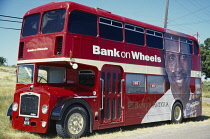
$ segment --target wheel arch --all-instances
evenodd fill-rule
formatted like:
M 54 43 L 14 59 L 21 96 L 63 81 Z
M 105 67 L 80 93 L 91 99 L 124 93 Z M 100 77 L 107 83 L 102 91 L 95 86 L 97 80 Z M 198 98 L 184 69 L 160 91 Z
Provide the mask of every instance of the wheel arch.
M 170 109 L 171 107 L 171 111 L 172 113 L 172 109 L 175 103 L 179 102 L 182 106 L 183 109 L 183 102 L 179 99 L 175 99 L 171 104 Z
M 51 114 L 51 120 L 61 120 L 70 107 L 74 106 L 72 105 L 77 105 L 83 107 L 86 111 L 89 117 L 89 130 L 92 134 L 93 126 L 93 116 L 91 108 L 87 101 L 81 98 L 75 98 L 67 100 L 63 103 L 63 105 L 54 109 Z

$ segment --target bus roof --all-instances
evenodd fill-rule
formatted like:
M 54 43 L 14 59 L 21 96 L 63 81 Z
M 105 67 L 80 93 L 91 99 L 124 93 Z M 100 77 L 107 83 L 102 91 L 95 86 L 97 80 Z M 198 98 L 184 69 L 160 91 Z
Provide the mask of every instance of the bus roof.
M 169 33 L 175 35 L 181 36 L 182 37 L 186 37 L 193 40 L 197 40 L 196 38 L 190 35 L 174 31 L 160 27 L 146 23 L 132 19 L 114 14 L 113 14 L 110 12 L 99 8 L 95 8 L 87 6 L 73 2 L 69 1 L 66 1 L 62 2 L 53 2 L 43 5 L 39 6 L 28 11 L 26 13 L 24 16 L 25 16 L 37 13 L 43 13 L 43 12 L 52 10 L 65 8 L 65 9 L 69 8 L 69 12 L 73 10 L 79 10 L 91 13 L 100 16 L 113 19 L 116 20 L 126 23 L 131 24 L 138 26 L 140 26 L 146 28 L 152 29 L 157 31 Z

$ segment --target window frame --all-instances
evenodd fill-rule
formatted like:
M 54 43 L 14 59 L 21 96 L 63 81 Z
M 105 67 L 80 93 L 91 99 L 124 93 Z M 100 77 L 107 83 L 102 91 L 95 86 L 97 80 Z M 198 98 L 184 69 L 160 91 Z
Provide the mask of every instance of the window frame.
M 147 28 L 146 30 L 145 28 L 146 42 L 147 47 L 151 48 L 160 49 L 158 50 L 163 50 L 164 48 L 164 38 L 163 34 L 165 33 L 162 32 Z M 148 45 L 148 37 L 147 36 L 157 37 L 158 38 L 162 38 L 161 44 L 161 48 L 157 47 L 151 46 Z M 160 36 L 155 34 L 157 34 L 159 33 L 162 35 Z M 154 32 L 152 33 L 148 33 L 150 32 Z M 147 32 L 148 30 L 149 32 Z
M 123 22 L 118 21 L 116 20 L 103 17 L 99 17 L 99 25 L 100 23 L 103 24 L 110 26 L 117 27 L 117 28 L 122 28 L 123 30 Z M 102 22 L 101 21 L 100 19 L 103 19 L 108 21 L 108 20 L 112 23 L 110 24 Z M 113 22 L 120 23 L 121 25 L 121 27 L 119 26 L 113 25 Z
M 124 22 L 115 20 L 113 19 L 108 18 L 100 16 L 99 18 L 98 16 L 98 20 L 99 28 L 98 26 L 99 30 L 99 34 L 100 38 L 105 39 L 106 39 L 119 42 L 124 42 L 124 28 L 123 26 Z M 121 33 L 120 40 L 114 39 L 110 37 L 106 37 L 108 36 L 104 37 L 104 35 L 102 38 L 101 31 L 102 33 L 101 25 L 104 25 L 116 28 L 121 29 L 120 32 L 121 30 L 120 35 Z M 110 23 L 106 23 L 101 21 L 101 19 L 105 21 L 106 19 L 106 21 L 110 21 Z M 113 25 L 113 23 L 121 24 L 121 26 Z
M 124 30 L 125 38 L 124 38 L 126 43 L 132 44 L 136 45 L 145 46 L 145 29 L 142 27 L 127 23 L 124 23 Z M 142 36 L 143 34 L 143 44 L 140 44 L 132 42 L 129 41 L 128 43 L 127 39 L 128 41 L 127 36 L 126 30 L 129 31 L 130 31 L 141 34 Z M 125 27 L 128 26 L 133 27 L 133 29 Z M 141 29 L 143 31 L 138 31 L 137 29 Z

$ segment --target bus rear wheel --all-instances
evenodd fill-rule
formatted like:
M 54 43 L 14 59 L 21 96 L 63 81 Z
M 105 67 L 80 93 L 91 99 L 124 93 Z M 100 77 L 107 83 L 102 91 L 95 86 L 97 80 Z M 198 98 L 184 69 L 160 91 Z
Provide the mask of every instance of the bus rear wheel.
M 176 102 L 173 106 L 172 111 L 172 118 L 171 119 L 172 123 L 181 123 L 183 119 L 183 108 L 180 102 Z
M 58 135 L 64 138 L 77 138 L 85 135 L 88 129 L 88 117 L 87 113 L 85 109 L 79 106 L 74 106 L 70 108 L 68 112 L 64 115 L 62 119 L 56 122 L 56 130 Z

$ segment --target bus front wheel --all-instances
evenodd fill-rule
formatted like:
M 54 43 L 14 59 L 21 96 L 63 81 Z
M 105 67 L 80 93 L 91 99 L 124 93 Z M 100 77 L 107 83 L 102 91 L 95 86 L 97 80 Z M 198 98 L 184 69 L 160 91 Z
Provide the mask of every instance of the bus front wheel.
M 172 123 L 181 123 L 183 119 L 183 108 L 180 102 L 176 102 L 173 106 L 172 111 L 172 118 L 171 119 Z
M 74 106 L 70 108 L 68 112 L 63 115 L 63 118 L 60 120 L 56 122 L 56 130 L 59 136 L 63 137 L 64 138 L 77 138 L 85 135 L 88 129 L 88 117 L 87 113 L 85 109 L 79 106 Z

